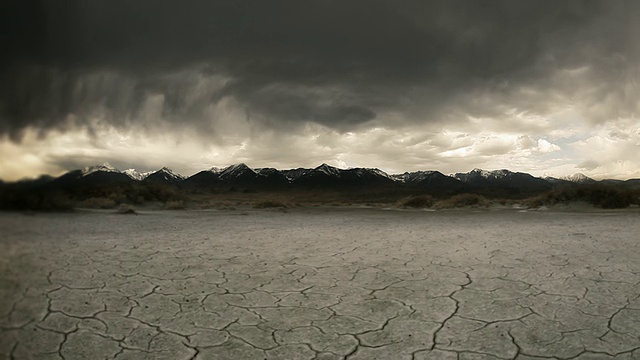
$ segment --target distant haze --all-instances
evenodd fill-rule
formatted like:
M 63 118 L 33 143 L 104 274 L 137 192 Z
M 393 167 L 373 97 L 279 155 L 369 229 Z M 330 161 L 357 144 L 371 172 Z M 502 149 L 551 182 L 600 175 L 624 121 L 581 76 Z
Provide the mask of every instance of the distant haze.
M 420 170 L 438 170 L 444 173 L 466 172 L 474 168 L 520 170 L 537 176 L 582 173 L 593 178 L 640 178 L 640 1 L 487 0 L 399 1 L 358 0 L 274 1 L 60 0 L 9 0 L 0 5 L 0 35 L 4 55 L 0 59 L 0 179 L 11 180 L 47 173 L 53 175 L 107 161 L 121 169 L 156 170 L 166 165 L 186 176 L 203 169 L 243 162 L 252 167 L 314 167 L 322 163 L 343 167 L 377 167 L 389 173 Z

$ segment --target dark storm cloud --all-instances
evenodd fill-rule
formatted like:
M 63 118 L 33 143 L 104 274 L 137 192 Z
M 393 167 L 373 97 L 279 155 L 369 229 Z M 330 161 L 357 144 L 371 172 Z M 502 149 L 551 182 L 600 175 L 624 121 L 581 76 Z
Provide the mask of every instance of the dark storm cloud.
M 1 16 L 4 55 L 0 61 L 0 131 L 17 137 L 28 126 L 46 129 L 88 124 L 92 116 L 119 126 L 154 123 L 146 114 L 149 96 L 162 95 L 161 118 L 181 126 L 211 126 L 209 107 L 228 97 L 234 99 L 254 122 L 282 128 L 311 121 L 344 131 L 364 124 L 391 110 L 405 113 L 408 120 L 435 121 L 444 118 L 461 120 L 465 115 L 499 117 L 508 106 L 544 112 L 554 95 L 580 101 L 584 95 L 598 117 L 638 111 L 634 87 L 622 92 L 616 88 L 636 66 L 639 59 L 636 42 L 639 3 L 630 1 L 382 1 L 371 0 L 342 1 L 142 1 L 109 0 L 35 1 L 6 2 Z M 597 81 L 598 88 L 587 95 L 556 80 L 558 70 L 591 67 L 578 84 L 582 89 Z M 602 107 L 592 94 L 613 92 L 614 99 Z M 522 87 L 532 88 L 537 95 L 521 95 Z

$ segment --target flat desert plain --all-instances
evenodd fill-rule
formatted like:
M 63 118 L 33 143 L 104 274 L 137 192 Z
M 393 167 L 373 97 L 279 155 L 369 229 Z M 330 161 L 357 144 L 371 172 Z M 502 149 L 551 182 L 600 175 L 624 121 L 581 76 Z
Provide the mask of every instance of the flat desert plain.
M 142 211 L 138 216 L 96 211 L 81 211 L 65 214 L 0 213 L 0 359 L 492 359 L 640 359 L 640 210 L 632 209 L 621 211 L 550 211 L 494 210 L 418 211 L 342 208 L 295 208 L 285 212 L 270 210 L 186 211 Z

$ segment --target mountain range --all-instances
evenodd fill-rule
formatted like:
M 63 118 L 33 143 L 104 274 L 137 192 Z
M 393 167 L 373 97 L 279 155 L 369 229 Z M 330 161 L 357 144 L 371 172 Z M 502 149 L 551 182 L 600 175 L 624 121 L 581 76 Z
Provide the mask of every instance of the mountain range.
M 583 184 L 593 184 L 599 182 L 581 174 L 577 174 L 563 178 L 535 177 L 526 173 L 510 171 L 506 169 L 490 171 L 475 168 L 469 172 L 446 175 L 438 171 L 420 171 L 389 175 L 383 171 L 375 168 L 357 168 L 341 169 L 325 164 L 312 168 L 300 168 L 285 170 L 280 170 L 273 168 L 251 168 L 242 163 L 222 168 L 215 167 L 201 171 L 189 177 L 185 177 L 165 167 L 156 171 L 142 172 L 132 169 L 121 171 L 108 164 L 103 164 L 69 172 L 57 178 L 45 177 L 30 181 L 38 184 L 64 188 L 87 187 L 109 184 L 126 183 L 158 184 L 196 191 L 250 191 L 281 190 L 292 188 L 368 191 L 387 191 L 396 189 L 415 189 L 430 190 L 434 192 L 457 193 L 467 191 L 474 191 L 492 194 L 526 194 L 539 193 L 560 185 Z M 635 186 L 640 183 L 640 179 L 624 180 L 604 180 L 600 182 Z
M 580 174 L 562 178 L 537 177 L 519 171 L 474 169 L 468 172 L 446 175 L 438 171 L 417 171 L 391 175 L 375 168 L 357 168 L 341 169 L 325 164 L 312 168 L 280 170 L 273 168 L 251 168 L 241 163 L 222 168 L 213 167 L 185 178 L 165 166 L 157 171 L 141 172 L 134 169 L 119 170 L 105 162 L 100 165 L 70 171 L 58 177 L 44 175 L 38 178 L 13 182 L 0 182 L 0 210 L 67 210 L 75 207 L 112 208 L 120 204 L 142 204 L 159 202 L 169 206 L 183 206 L 187 203 L 209 206 L 213 203 L 230 203 L 235 204 L 275 198 L 284 199 L 293 203 L 333 203 L 392 204 L 415 196 L 429 195 L 434 199 L 453 199 L 456 195 L 477 196 L 507 201 L 511 199 L 547 199 L 551 201 L 586 201 L 597 206 L 608 208 L 618 208 L 640 203 L 640 179 L 596 181 Z

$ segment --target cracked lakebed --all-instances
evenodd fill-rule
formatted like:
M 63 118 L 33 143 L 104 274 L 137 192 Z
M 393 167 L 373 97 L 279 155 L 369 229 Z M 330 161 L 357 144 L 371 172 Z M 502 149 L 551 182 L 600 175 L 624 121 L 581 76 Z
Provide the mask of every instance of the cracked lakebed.
M 513 211 L 386 211 L 375 209 L 302 209 L 287 211 L 149 211 L 136 216 L 87 211 L 68 214 L 0 214 L 0 359 L 461 359 L 640 359 L 640 214 L 637 210 L 576 212 L 562 211 L 531 212 Z

